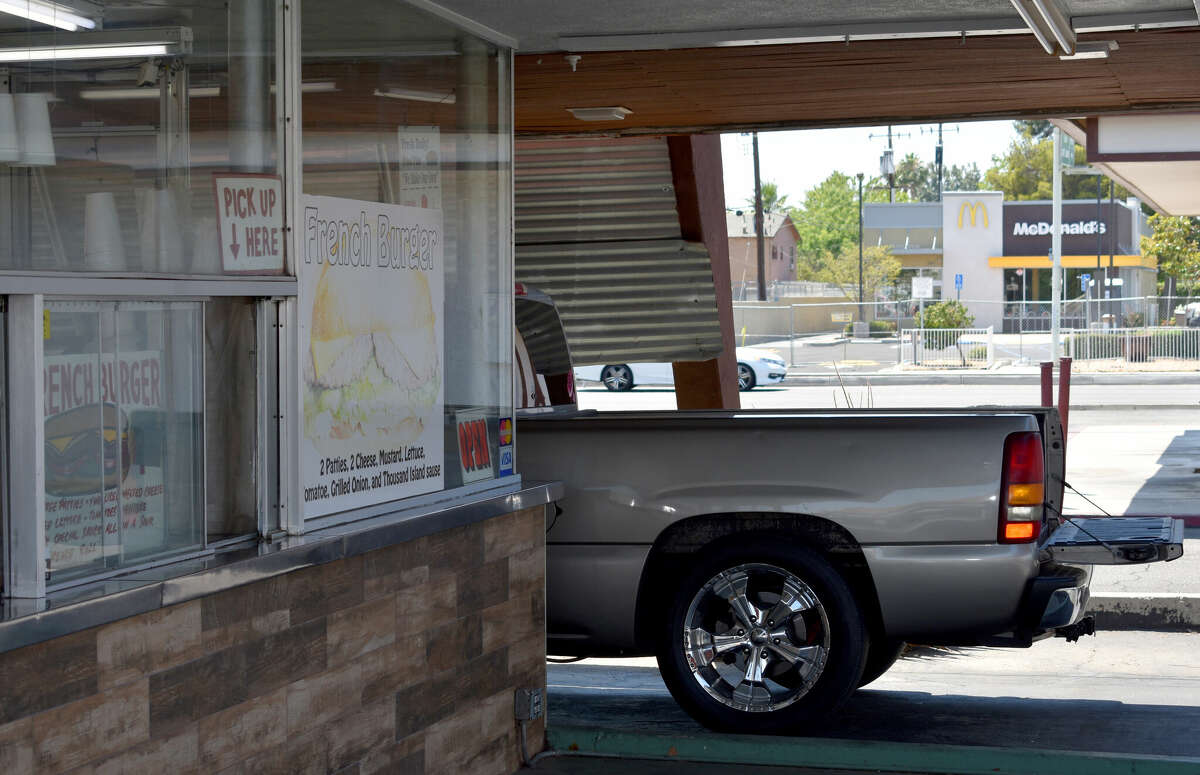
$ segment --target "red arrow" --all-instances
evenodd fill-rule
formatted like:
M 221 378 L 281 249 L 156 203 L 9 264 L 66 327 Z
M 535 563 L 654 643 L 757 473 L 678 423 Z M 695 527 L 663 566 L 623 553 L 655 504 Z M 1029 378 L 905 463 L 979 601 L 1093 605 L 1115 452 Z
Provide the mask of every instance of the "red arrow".
M 232 240 L 233 238 L 230 248 L 236 261 L 238 257 L 240 246 L 237 241 L 236 224 L 231 224 Z

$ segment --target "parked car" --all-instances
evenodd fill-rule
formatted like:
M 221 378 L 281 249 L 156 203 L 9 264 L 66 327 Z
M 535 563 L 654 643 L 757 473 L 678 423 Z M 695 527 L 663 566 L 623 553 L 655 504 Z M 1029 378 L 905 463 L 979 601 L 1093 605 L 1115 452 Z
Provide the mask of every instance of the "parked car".
M 672 363 L 629 363 L 575 367 L 575 378 L 603 383 L 607 389 L 614 391 L 625 391 L 639 385 L 651 385 L 670 386 L 674 384 Z M 737 347 L 736 352 L 739 390 L 748 391 L 759 385 L 771 385 L 781 383 L 786 375 L 786 363 L 772 351 L 749 347 Z
M 656 656 L 663 679 L 680 706 L 709 727 L 754 734 L 787 731 L 827 718 L 857 689 L 884 674 L 906 643 L 1026 647 L 1055 635 L 1073 640 L 1095 629 L 1087 608 L 1092 565 L 1175 560 L 1183 552 L 1183 521 L 1164 517 L 1088 520 L 1085 528 L 1061 517 L 1065 461 L 1062 425 L 1053 407 L 922 410 L 821 410 L 622 412 L 577 411 L 566 391 L 555 389 L 566 369 L 564 356 L 551 357 L 555 316 L 550 300 L 519 299 L 517 338 L 531 340 L 522 370 L 550 363 L 545 402 L 516 414 L 521 475 L 566 485 L 546 526 L 548 653 L 566 656 Z

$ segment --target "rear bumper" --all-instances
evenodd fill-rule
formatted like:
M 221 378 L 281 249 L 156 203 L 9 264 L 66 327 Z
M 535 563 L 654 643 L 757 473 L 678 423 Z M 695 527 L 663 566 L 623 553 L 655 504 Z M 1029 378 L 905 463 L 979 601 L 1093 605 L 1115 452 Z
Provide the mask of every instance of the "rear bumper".
M 1090 596 L 1089 589 L 1091 574 L 1091 566 L 1049 564 L 1043 567 L 1039 576 L 1031 581 L 1025 595 L 1020 609 L 1018 635 L 1034 637 L 1041 633 L 1075 624 L 1084 616 Z

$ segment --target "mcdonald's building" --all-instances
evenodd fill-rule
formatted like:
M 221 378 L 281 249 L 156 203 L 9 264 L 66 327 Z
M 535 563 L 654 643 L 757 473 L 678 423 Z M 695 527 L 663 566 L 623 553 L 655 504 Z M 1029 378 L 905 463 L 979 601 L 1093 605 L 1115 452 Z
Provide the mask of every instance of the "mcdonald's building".
M 1005 201 L 1002 192 L 946 192 L 941 202 L 865 204 L 864 212 L 864 243 L 885 246 L 902 262 L 902 274 L 895 290 L 897 300 L 907 301 L 912 277 L 932 276 L 935 300 L 958 298 L 967 305 L 979 326 L 994 326 L 997 331 L 1034 331 L 1048 328 L 1052 277 L 1052 203 L 1048 201 Z M 1064 299 L 1116 299 L 1155 294 L 1157 258 L 1141 254 L 1140 237 L 1147 232 L 1146 219 L 1136 198 L 1125 201 L 1068 200 L 1062 208 L 1062 259 Z M 1063 325 L 1086 327 L 1087 321 L 1064 320 Z

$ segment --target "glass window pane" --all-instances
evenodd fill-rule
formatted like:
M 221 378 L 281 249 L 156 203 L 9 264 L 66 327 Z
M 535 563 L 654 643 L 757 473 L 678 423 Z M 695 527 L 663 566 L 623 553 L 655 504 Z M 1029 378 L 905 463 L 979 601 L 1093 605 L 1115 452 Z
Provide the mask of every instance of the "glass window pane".
M 47 301 L 49 332 L 44 344 L 45 484 L 46 537 L 52 584 L 90 573 L 143 562 L 203 546 L 203 363 L 195 354 L 202 351 L 203 311 L 201 302 L 115 302 Z
M 32 49 L 30 58 L 7 70 L 7 88 L 0 87 L 0 210 L 0 269 L 59 270 L 216 275 L 224 273 L 230 260 L 233 222 L 218 219 L 216 178 L 245 173 L 278 174 L 275 123 L 275 4 L 269 0 L 197 0 L 103 4 L 103 29 L 59 30 L 9 14 L 0 14 L 0 50 Z M 244 231 L 237 244 L 241 258 L 247 255 Z M 100 21 L 83 12 L 88 23 Z
M 512 391 L 511 261 L 508 245 L 511 126 L 500 96 L 508 88 L 507 53 L 417 9 L 380 0 L 337 6 L 315 0 L 302 2 L 303 189 L 305 194 L 431 210 L 442 224 L 444 302 L 436 312 L 444 343 L 439 355 L 444 383 L 442 469 L 446 488 L 501 475 L 497 455 L 501 419 L 511 417 Z M 321 383 L 308 392 L 306 415 L 315 415 L 338 385 Z M 378 442 L 355 426 L 345 432 L 366 447 Z M 320 485 L 326 481 L 317 474 L 303 477 L 306 485 Z M 319 367 L 305 373 L 320 383 Z M 348 391 L 339 389 L 339 402 L 343 403 Z M 330 273 L 344 268 L 327 264 Z M 301 304 L 316 304 L 302 295 Z

